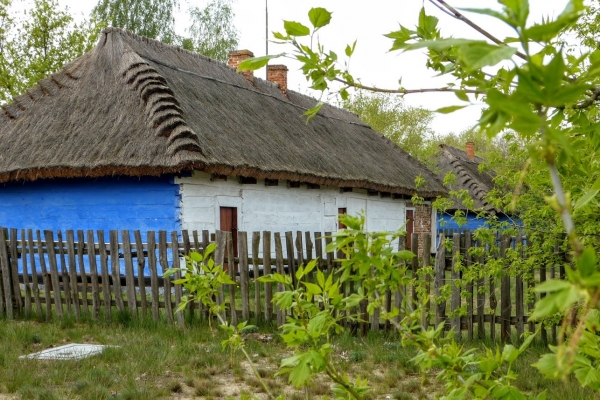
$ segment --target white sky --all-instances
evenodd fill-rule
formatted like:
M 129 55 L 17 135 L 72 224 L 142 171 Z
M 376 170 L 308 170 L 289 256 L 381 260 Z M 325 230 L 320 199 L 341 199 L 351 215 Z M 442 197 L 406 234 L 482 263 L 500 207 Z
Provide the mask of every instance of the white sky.
M 276 31 L 283 32 L 283 20 L 293 20 L 309 25 L 307 13 L 313 7 L 323 7 L 333 12 L 332 22 L 320 32 L 319 38 L 326 47 L 334 51 L 341 57 L 344 53 L 345 45 L 357 40 L 356 51 L 351 61 L 351 72 L 365 84 L 385 88 L 397 88 L 399 77 L 406 89 L 440 87 L 446 83 L 446 78 L 433 77 L 433 73 L 425 68 L 425 57 L 420 50 L 405 54 L 387 52 L 393 42 L 381 35 L 398 29 L 398 23 L 413 28 L 417 22 L 419 10 L 424 4 L 428 14 L 439 17 L 442 34 L 458 37 L 482 39 L 480 35 L 465 24 L 444 14 L 427 1 L 416 0 L 268 0 L 269 16 L 269 32 Z M 250 49 L 257 56 L 265 55 L 265 0 L 238 0 L 234 3 L 235 23 L 240 38 L 239 49 Z M 447 115 L 437 114 L 432 127 L 439 133 L 459 132 L 475 124 L 480 112 L 480 106 L 473 106 Z M 452 94 L 445 93 L 407 95 L 406 104 L 433 109 L 462 103 Z M 530 21 L 539 21 L 544 17 L 556 17 L 563 9 L 567 0 L 530 0 Z M 289 67 L 288 88 L 310 94 L 306 80 L 299 69 L 299 65 L 288 59 L 279 59 L 272 62 L 285 64 Z M 468 17 L 495 35 L 502 38 L 512 33 L 507 27 L 486 16 L 466 13 Z M 209 0 L 180 0 L 180 10 L 177 17 L 177 28 L 182 35 L 188 24 L 186 12 L 190 5 L 204 7 Z M 88 15 L 98 0 L 59 0 L 62 6 L 68 6 L 73 14 Z M 448 3 L 455 7 L 499 8 L 495 0 L 449 0 Z M 268 43 L 271 54 L 292 50 L 282 45 Z M 257 76 L 264 77 L 264 71 L 256 71 Z

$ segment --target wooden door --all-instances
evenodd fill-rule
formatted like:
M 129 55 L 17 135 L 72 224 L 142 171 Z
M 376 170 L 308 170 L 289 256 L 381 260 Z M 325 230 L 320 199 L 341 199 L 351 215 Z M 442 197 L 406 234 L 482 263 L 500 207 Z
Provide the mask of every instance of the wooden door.
M 339 221 L 339 216 L 347 214 L 347 208 L 338 208 L 338 229 L 346 229 L 347 227 L 347 226 Z
M 412 234 L 414 231 L 414 210 L 411 210 L 407 209 L 406 212 L 406 249 L 409 250 L 411 249 L 411 244 L 412 244 L 411 240 Z
M 220 231 L 227 231 L 232 233 L 234 257 L 238 257 L 237 235 L 238 231 L 237 208 L 235 207 L 220 207 Z M 225 254 L 227 257 L 227 252 Z

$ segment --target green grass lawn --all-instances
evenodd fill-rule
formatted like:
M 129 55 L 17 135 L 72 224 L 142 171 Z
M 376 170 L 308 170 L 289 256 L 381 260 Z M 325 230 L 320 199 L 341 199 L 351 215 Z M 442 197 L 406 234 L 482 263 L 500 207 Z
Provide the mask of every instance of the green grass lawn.
M 123 317 L 119 323 L 75 322 L 67 317 L 63 322 L 44 323 L 35 321 L 0 321 L 0 399 L 141 399 L 174 398 L 235 399 L 266 398 L 258 381 L 240 356 L 236 364 L 230 368 L 228 353 L 221 350 L 222 332 L 212 333 L 206 326 L 197 326 L 181 329 L 159 322 L 132 320 Z M 344 335 L 335 339 L 335 362 L 351 376 L 367 377 L 372 387 L 371 399 L 410 399 L 435 398 L 442 388 L 433 375 L 423 385 L 419 371 L 409 360 L 414 354 L 411 350 L 403 348 L 395 338 L 379 333 L 360 338 Z M 278 338 L 273 328 L 263 327 L 259 332 L 247 335 L 247 350 L 257 366 L 260 374 L 274 393 L 284 393 L 287 399 L 321 399 L 331 395 L 331 383 L 324 377 L 316 380 L 307 392 L 290 388 L 285 376 L 275 376 L 280 360 L 290 354 Z M 549 399 L 589 399 L 595 396 L 594 392 L 580 389 L 576 382 L 546 382 L 530 365 L 543 353 L 543 348 L 533 347 L 516 366 L 520 375 L 518 387 L 533 394 L 547 389 Z M 54 361 L 20 360 L 19 356 L 68 343 L 88 343 L 112 345 L 120 347 L 106 349 L 103 354 L 77 361 Z M 273 339 L 264 341 L 271 334 Z

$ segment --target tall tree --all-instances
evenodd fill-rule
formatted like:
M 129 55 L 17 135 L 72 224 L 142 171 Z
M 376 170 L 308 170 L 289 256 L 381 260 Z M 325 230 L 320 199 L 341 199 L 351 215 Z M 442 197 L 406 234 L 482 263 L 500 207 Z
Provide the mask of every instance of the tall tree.
M 383 134 L 413 156 L 423 162 L 428 163 L 431 155 L 435 152 L 438 137 L 431 127 L 433 119 L 433 112 L 424 108 L 407 106 L 401 97 L 394 95 L 378 93 L 372 95 L 362 92 L 357 93 L 341 101 L 341 105 L 346 109 L 356 114 L 367 124 L 377 131 Z
M 108 26 L 119 27 L 137 34 L 151 38 L 160 40 L 166 43 L 173 43 L 176 38 L 174 27 L 174 14 L 176 9 L 179 5 L 179 0 L 100 0 L 94 8 L 92 12 L 92 16 L 99 21 L 105 22 Z
M 31 9 L 25 11 L 24 17 L 15 18 L 12 14 L 10 0 L 1 0 L 0 5 L 0 47 L 2 51 L 0 55 L 0 101 L 4 102 L 9 101 L 11 97 L 22 93 L 41 79 L 58 70 L 66 63 L 81 55 L 92 47 L 97 42 L 98 30 L 95 24 L 88 21 L 77 24 L 66 8 L 61 10 L 57 0 L 35 0 Z
M 195 51 L 214 59 L 222 61 L 227 61 L 228 52 L 235 50 L 238 44 L 238 33 L 234 26 L 233 21 L 234 15 L 232 5 L 232 0 L 213 0 L 204 8 L 194 7 L 190 8 L 189 13 L 191 24 L 187 31 L 190 36 L 182 41 L 183 47 L 189 50 Z

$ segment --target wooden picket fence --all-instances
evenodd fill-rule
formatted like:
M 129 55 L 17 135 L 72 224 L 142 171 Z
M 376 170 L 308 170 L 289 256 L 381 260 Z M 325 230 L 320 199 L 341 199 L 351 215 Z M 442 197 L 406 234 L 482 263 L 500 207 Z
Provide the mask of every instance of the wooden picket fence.
M 298 266 L 317 258 L 321 270 L 335 273 L 337 262 L 333 253 L 323 251 L 332 238 L 330 232 L 252 232 L 250 239 L 247 232 L 237 232 L 238 257 L 234 257 L 233 238 L 230 232 L 218 231 L 212 235 L 207 231 L 158 232 L 148 231 L 143 237 L 140 231 L 110 231 L 106 240 L 104 231 L 66 231 L 64 237 L 62 232 L 0 229 L 0 316 L 10 319 L 35 315 L 48 319 L 63 318 L 67 313 L 78 319 L 85 317 L 113 319 L 116 312 L 162 320 L 181 326 L 206 318 L 206 312 L 198 303 L 190 303 L 184 313 L 175 311 L 184 294 L 183 286 L 172 283 L 181 276 L 177 273 L 171 278 L 162 278 L 166 269 L 179 267 L 183 256 L 193 250 L 201 251 L 211 242 L 218 244 L 213 256 L 216 264 L 226 264 L 231 277 L 237 279 L 239 286 L 229 286 L 219 297 L 219 301 L 229 300 L 230 308 L 223 316 L 234 323 L 241 320 L 281 324 L 285 323 L 285 314 L 272 304 L 273 293 L 282 289 L 281 285 L 258 283 L 254 278 L 274 271 L 294 277 Z M 440 244 L 433 260 L 429 250 L 409 262 L 407 273 L 416 278 L 422 266 L 432 266 L 435 274 L 426 280 L 426 288 L 430 294 L 421 323 L 424 327 L 445 322 L 448 329 L 453 329 L 457 337 L 510 340 L 515 333 L 520 336 L 525 330 L 534 331 L 537 325 L 526 317 L 532 310 L 535 298 L 526 294 L 536 283 L 564 275 L 564 266 L 542 267 L 526 279 L 520 276 L 512 277 L 507 273 L 500 279 L 488 277 L 461 286 L 461 272 L 455 265 L 461 253 L 463 271 L 488 257 L 505 258 L 507 250 L 527 243 L 523 237 L 499 237 L 499 252 L 478 257 L 470 255 L 469 248 L 481 246 L 469 232 L 455 232 L 448 235 L 452 240 L 452 251 Z M 368 330 L 392 329 L 390 324 L 380 320 L 380 309 L 369 317 L 365 303 L 358 307 L 364 320 L 358 323 L 342 319 L 343 325 L 364 334 Z M 406 312 L 419 300 L 416 287 L 406 287 L 394 293 L 388 291 L 384 304 L 388 310 L 395 306 Z M 412 234 L 412 252 L 419 254 L 419 242 L 425 250 L 431 249 L 431 236 Z M 448 300 L 440 300 L 444 288 L 449 282 L 452 294 Z M 346 295 L 356 290 L 352 281 L 343 287 Z M 556 327 L 548 327 L 552 339 L 556 339 Z M 405 249 L 405 238 L 400 238 L 398 249 Z M 542 340 L 548 341 L 548 331 L 542 329 Z M 443 232 L 438 240 L 444 242 Z M 452 311 L 465 310 L 458 315 Z

